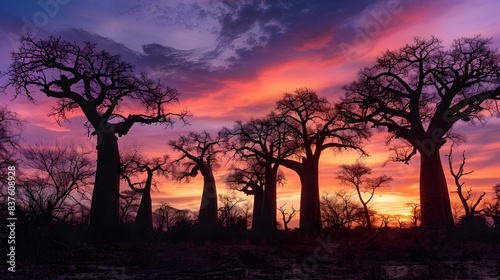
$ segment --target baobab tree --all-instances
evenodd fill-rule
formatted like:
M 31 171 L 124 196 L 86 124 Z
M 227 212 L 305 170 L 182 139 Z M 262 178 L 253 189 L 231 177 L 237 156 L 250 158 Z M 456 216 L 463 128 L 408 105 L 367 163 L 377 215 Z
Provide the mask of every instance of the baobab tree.
M 169 156 L 156 157 L 149 159 L 141 154 L 138 147 L 133 147 L 122 157 L 121 170 L 122 177 L 127 183 L 127 184 L 132 190 L 141 194 L 141 201 L 138 208 L 135 223 L 138 229 L 142 231 L 148 231 L 153 229 L 152 205 L 151 192 L 152 188 L 156 186 L 157 182 L 153 179 L 154 175 L 159 176 L 166 177 L 172 172 L 171 167 L 171 162 Z M 146 177 L 145 179 L 138 181 L 133 180 L 145 173 Z
M 120 162 L 117 136 L 126 135 L 134 124 L 160 124 L 170 128 L 178 117 L 182 120 L 189 114 L 185 111 L 177 113 L 169 112 L 166 107 L 178 101 L 180 93 L 176 89 L 149 78 L 144 73 L 136 74 L 131 64 L 125 62 L 118 56 L 97 48 L 95 44 L 88 42 L 81 44 L 66 41 L 57 36 L 38 40 L 30 36 L 20 38 L 19 50 L 12 53 L 12 63 L 7 71 L 1 76 L 8 76 L 10 80 L 3 86 L 4 90 L 11 85 L 15 90 L 15 97 L 23 95 L 33 102 L 41 94 L 57 100 L 50 113 L 60 125 L 69 118 L 69 114 L 79 109 L 87 119 L 88 135 L 97 136 L 97 167 L 91 207 L 91 226 L 98 231 L 107 230 L 117 226 L 119 219 L 118 208 L 120 172 Z M 133 112 L 124 110 L 126 105 L 135 108 Z M 143 112 L 138 111 L 142 108 Z
M 363 123 L 357 123 L 353 124 L 345 122 L 343 116 L 336 106 L 330 103 L 326 98 L 320 97 L 313 91 L 307 88 L 297 89 L 294 93 L 285 93 L 283 98 L 277 102 L 274 112 L 277 123 L 285 127 L 286 136 L 293 140 L 295 147 L 295 155 L 284 159 L 274 159 L 277 163 L 294 171 L 298 174 L 301 182 L 300 217 L 300 229 L 311 234 L 319 233 L 321 229 L 321 219 L 319 185 L 319 160 L 325 150 L 330 150 L 334 152 L 339 152 L 343 150 L 355 150 L 365 154 L 361 147 L 362 140 L 366 139 L 371 135 Z
M 361 70 L 354 82 L 344 87 L 345 93 L 342 99 L 345 114 L 351 122 L 364 122 L 372 124 L 374 128 L 385 129 L 390 133 L 389 143 L 393 142 L 394 160 L 407 163 L 416 154 L 420 154 L 420 200 L 422 213 L 420 235 L 423 240 L 436 241 L 444 239 L 448 230 L 454 227 L 448 190 L 440 156 L 440 149 L 448 139 L 458 137 L 451 129 L 458 122 L 485 121 L 488 114 L 498 115 L 500 95 L 500 56 L 497 50 L 491 48 L 492 39 L 476 36 L 469 38 L 457 38 L 449 49 L 444 49 L 441 41 L 434 37 L 428 39 L 416 37 L 413 44 L 408 44 L 397 50 L 388 50 L 378 58 L 375 65 Z M 402 141 L 392 142 L 397 139 Z
M 225 181 L 229 188 L 235 190 L 242 192 L 247 195 L 252 195 L 254 199 L 253 200 L 252 223 L 252 230 L 258 230 L 262 228 L 262 212 L 264 196 L 265 175 L 260 164 L 254 164 L 250 163 L 246 168 L 238 168 L 234 167 L 230 169 L 225 179 Z
M 221 132 L 225 145 L 225 149 L 234 153 L 234 158 L 251 165 L 255 169 L 251 172 L 262 172 L 262 174 L 253 174 L 257 176 L 264 176 L 257 178 L 264 184 L 263 193 L 262 209 L 260 212 L 260 217 L 253 215 L 261 223 L 254 228 L 265 231 L 274 231 L 276 228 L 276 215 L 277 185 L 285 183 L 284 176 L 279 171 L 280 164 L 276 160 L 282 160 L 294 154 L 296 147 L 292 137 L 287 135 L 287 130 L 279 123 L 274 115 L 271 114 L 263 118 L 258 118 L 252 119 L 246 122 L 237 121 L 235 125 L 231 128 L 224 128 Z
M 464 168 L 466 162 L 465 151 L 462 154 L 462 161 L 459 166 L 458 171 L 455 171 L 453 167 L 453 161 L 452 154 L 454 148 L 450 147 L 450 152 L 447 156 L 451 175 L 453 176 L 454 180 L 457 190 L 455 191 L 459 197 L 461 203 L 463 207 L 465 214 L 465 225 L 469 227 L 474 225 L 474 217 L 482 211 L 477 209 L 477 208 L 483 198 L 487 194 L 484 192 L 474 201 L 472 190 L 470 187 L 466 194 L 464 194 L 463 189 L 465 182 L 460 182 L 463 176 L 470 174 L 474 171 L 473 170 L 466 172 Z
M 178 170 L 177 177 L 180 180 L 196 177 L 200 171 L 204 181 L 203 190 L 198 219 L 198 224 L 201 228 L 210 231 L 217 229 L 217 213 L 218 209 L 216 184 L 213 171 L 219 167 L 219 155 L 221 151 L 219 147 L 220 140 L 219 137 L 212 137 L 210 133 L 206 131 L 199 132 L 191 132 L 187 135 L 181 136 L 176 140 L 169 141 L 169 146 L 174 150 L 180 152 L 180 157 L 174 161 L 184 168 Z
M 354 188 L 362 205 L 364 212 L 366 227 L 370 230 L 372 229 L 371 216 L 371 212 L 368 207 L 368 205 L 372 200 L 376 190 L 382 187 L 386 187 L 392 180 L 392 178 L 386 175 L 382 175 L 374 178 L 367 178 L 366 176 L 371 174 L 371 168 L 363 163 L 358 162 L 349 166 L 345 164 L 340 166 L 340 170 L 337 174 L 336 178 L 343 184 L 347 185 Z

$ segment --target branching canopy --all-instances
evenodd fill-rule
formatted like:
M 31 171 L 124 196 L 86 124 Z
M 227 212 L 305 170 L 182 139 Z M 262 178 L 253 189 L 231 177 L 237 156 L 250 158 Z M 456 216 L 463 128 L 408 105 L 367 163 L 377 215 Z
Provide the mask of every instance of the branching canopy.
M 23 157 L 24 172 L 20 179 L 19 188 L 20 201 L 30 215 L 37 216 L 39 215 L 48 218 L 59 218 L 64 220 L 66 216 L 74 214 L 72 209 L 83 201 L 88 199 L 88 187 L 90 187 L 95 174 L 95 169 L 93 161 L 89 158 L 90 150 L 72 145 L 61 145 L 57 143 L 39 143 L 35 144 L 31 144 L 21 149 L 21 153 Z
M 137 192 L 143 192 L 149 180 L 151 179 L 150 186 L 156 187 L 157 183 L 152 177 L 154 174 L 158 176 L 168 177 L 170 173 L 173 173 L 170 157 L 166 155 L 159 157 L 148 158 L 142 154 L 139 147 L 133 146 L 128 149 L 121 157 L 121 175 L 131 189 Z M 146 179 L 134 182 L 133 179 L 139 179 L 139 175 L 146 173 Z
M 38 92 L 43 92 L 46 96 L 58 99 L 51 113 L 59 123 L 67 120 L 69 114 L 79 107 L 88 119 L 87 126 L 91 134 L 108 133 L 114 133 L 120 136 L 127 134 L 133 124 L 162 124 L 168 127 L 172 126 L 176 118 L 183 120 L 189 115 L 187 111 L 176 113 L 169 112 L 165 106 L 178 102 L 180 93 L 174 88 L 164 85 L 159 81 L 150 79 L 143 73 L 136 74 L 132 65 L 125 62 L 117 55 L 113 55 L 106 51 L 98 49 L 95 44 L 88 42 L 81 44 L 65 41 L 58 37 L 37 40 L 29 35 L 21 38 L 21 43 L 18 51 L 12 53 L 12 63 L 7 72 L 1 74 L 9 77 L 8 83 L 3 86 L 4 90 L 11 85 L 15 90 L 15 96 L 22 95 L 35 102 Z M 126 107 L 128 112 L 127 116 L 120 114 Z
M 220 141 L 219 136 L 213 137 L 208 131 L 203 131 L 199 133 L 195 132 L 191 132 L 187 135 L 181 136 L 176 140 L 169 141 L 169 146 L 176 151 L 181 152 L 180 157 L 173 162 L 178 163 L 184 166 L 183 170 L 178 170 L 176 177 L 181 180 L 184 179 L 188 179 L 197 175 L 201 165 L 207 165 L 212 171 L 217 169 L 220 165 L 220 161 L 219 157 L 222 151 L 219 148 L 219 143 Z
M 346 122 L 336 105 L 331 104 L 326 98 L 320 97 L 313 91 L 307 88 L 300 88 L 293 93 L 285 93 L 283 98 L 278 101 L 274 112 L 278 123 L 286 127 L 287 136 L 294 140 L 297 149 L 297 153 L 306 158 L 311 158 L 315 155 L 319 155 L 323 151 L 329 149 L 339 150 L 348 149 L 353 149 L 365 154 L 361 147 L 361 141 L 369 137 L 370 133 L 362 123 L 350 123 Z
M 484 121 L 485 117 L 499 114 L 500 86 L 500 55 L 497 50 L 490 47 L 493 40 L 479 36 L 468 38 L 460 38 L 455 40 L 450 49 L 445 50 L 440 40 L 434 37 L 427 39 L 416 37 L 413 43 L 396 50 L 388 50 L 378 58 L 374 66 L 365 68 L 360 71 L 356 81 L 344 87 L 343 110 L 350 120 L 370 123 L 377 128 L 385 128 L 391 133 L 388 142 L 400 137 L 404 142 L 394 147 L 395 160 L 407 162 L 418 151 L 426 151 L 422 143 L 430 141 L 432 146 L 438 148 L 442 146 L 447 138 L 457 136 L 450 133 L 453 126 L 457 121 Z

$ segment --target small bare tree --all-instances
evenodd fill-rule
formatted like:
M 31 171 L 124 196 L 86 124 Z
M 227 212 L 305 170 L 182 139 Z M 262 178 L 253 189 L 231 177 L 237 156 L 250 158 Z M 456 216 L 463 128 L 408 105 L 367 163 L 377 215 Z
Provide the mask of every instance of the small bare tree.
M 20 178 L 19 183 L 19 199 L 24 210 L 33 218 L 40 218 L 49 223 L 55 220 L 66 221 L 73 215 L 73 207 L 78 204 L 84 203 L 88 198 L 89 193 L 88 189 L 92 184 L 92 180 L 95 174 L 94 161 L 90 159 L 90 153 L 87 149 L 70 144 L 40 142 L 35 144 L 30 144 L 24 147 L 20 150 L 23 158 L 23 164 L 25 171 Z
M 364 209 L 366 226 L 368 229 L 372 229 L 372 224 L 370 218 L 370 212 L 367 205 L 372 201 L 376 190 L 387 185 L 392 181 L 391 177 L 384 175 L 373 178 L 366 178 L 366 175 L 371 174 L 371 168 L 360 162 L 350 165 L 340 165 L 341 170 L 338 173 L 336 177 L 341 183 L 355 188 L 359 199 Z
M 410 216 L 412 224 L 412 225 L 414 228 L 418 226 L 420 222 L 421 216 L 420 205 L 417 203 L 406 203 L 405 206 L 409 208 L 410 208 Z
M 343 190 L 332 195 L 328 192 L 323 195 L 320 202 L 321 206 L 322 219 L 323 227 L 331 229 L 336 229 L 345 228 L 349 229 L 364 216 L 361 205 L 354 201 L 353 197 L 355 194 Z
M 287 231 L 289 230 L 288 225 L 291 220 L 294 217 L 298 214 L 300 210 L 295 209 L 292 204 L 291 208 L 291 212 L 289 213 L 288 213 L 286 208 L 285 207 L 286 203 L 284 204 L 278 208 L 277 208 L 282 215 L 284 230 Z
M 390 223 L 394 220 L 394 217 L 392 215 L 388 214 L 379 214 L 378 216 L 381 222 L 381 226 L 387 228 L 388 228 Z
M 139 208 L 140 194 L 132 190 L 125 190 L 120 193 L 119 199 L 120 197 L 119 204 L 120 222 L 122 225 L 128 223 L 132 223 L 135 219 L 137 215 L 137 212 Z
M 396 222 L 399 227 L 399 228 L 403 228 L 405 225 L 405 221 L 406 221 L 408 217 L 404 215 L 398 214 L 392 216 L 393 220 Z
M 230 193 L 226 195 L 219 195 L 219 210 L 218 208 L 219 216 L 219 224 L 227 228 L 234 227 L 244 227 L 239 223 L 243 223 L 245 224 L 244 228 L 246 229 L 247 222 L 246 220 L 246 216 L 243 210 L 239 205 L 245 202 L 247 200 L 237 197 L 234 193 Z
M 472 192 L 472 188 L 469 189 L 465 195 L 463 191 L 463 186 L 466 182 L 460 182 L 463 176 L 468 175 L 474 172 L 474 169 L 465 173 L 464 168 L 466 162 L 465 151 L 463 151 L 462 156 L 462 161 L 459 166 L 458 171 L 454 172 L 453 163 L 452 154 L 454 148 L 450 147 L 450 152 L 447 156 L 451 175 L 453 176 L 455 184 L 458 189 L 453 193 L 457 193 L 464 210 L 465 214 L 465 219 L 464 221 L 466 226 L 472 226 L 474 222 L 474 217 L 483 210 L 477 210 L 478 205 L 486 194 L 484 191 L 475 201 L 474 199 L 474 195 Z
M 461 202 L 457 201 L 452 201 L 451 204 L 452 214 L 454 223 L 455 223 L 457 226 L 459 222 L 461 217 L 464 216 L 464 210 L 462 205 Z
M 170 204 L 162 202 L 161 206 L 155 210 L 154 209 L 153 215 L 153 219 L 155 226 L 155 227 L 158 231 L 163 232 L 164 230 L 168 231 L 171 230 L 172 226 L 174 225 L 173 218 L 175 214 L 178 210 L 170 205 Z
M 184 223 L 191 223 L 192 219 L 193 219 L 191 211 L 178 209 L 174 207 L 167 203 L 162 203 L 160 207 L 156 209 L 153 213 L 154 221 L 157 230 L 161 232 L 165 230 L 168 231 L 172 230 L 177 224 Z
M 493 224 L 491 226 L 495 227 L 496 228 L 500 228 L 500 184 L 496 184 L 493 188 L 494 194 L 494 200 L 490 201 L 484 203 L 485 209 L 485 215 L 489 217 L 493 220 Z

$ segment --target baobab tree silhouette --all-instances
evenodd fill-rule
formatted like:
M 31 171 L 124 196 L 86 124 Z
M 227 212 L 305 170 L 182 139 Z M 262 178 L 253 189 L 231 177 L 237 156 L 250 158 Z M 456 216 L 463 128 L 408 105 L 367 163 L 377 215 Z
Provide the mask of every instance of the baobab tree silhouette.
M 95 44 L 88 42 L 81 44 L 66 41 L 52 36 L 47 39 L 36 39 L 28 35 L 20 39 L 19 50 L 12 53 L 12 62 L 7 72 L 1 74 L 8 76 L 10 80 L 1 88 L 14 87 L 16 97 L 22 95 L 34 102 L 40 93 L 57 100 L 50 113 L 59 124 L 67 120 L 68 114 L 76 109 L 81 110 L 87 119 L 88 135 L 97 135 L 97 167 L 91 207 L 91 227 L 101 233 L 117 227 L 119 220 L 118 206 L 119 196 L 120 162 L 117 136 L 125 136 L 134 124 L 160 124 L 170 128 L 178 118 L 183 121 L 189 115 L 187 111 L 177 113 L 169 112 L 166 106 L 178 102 L 180 94 L 176 89 L 149 78 L 144 73 L 136 74 L 132 65 L 125 62 L 118 56 L 97 48 Z M 124 108 L 124 104 L 134 104 L 143 109 L 142 113 L 129 113 L 128 117 L 117 112 Z
M 440 149 L 448 139 L 458 136 L 451 131 L 454 124 L 460 121 L 466 122 L 483 121 L 485 116 L 482 112 L 487 111 L 492 115 L 499 115 L 500 85 L 500 56 L 497 50 L 490 47 L 493 40 L 479 36 L 468 38 L 459 38 L 454 41 L 450 49 L 445 50 L 440 40 L 434 37 L 427 39 L 416 37 L 413 43 L 396 50 L 389 50 L 379 57 L 375 65 L 361 70 L 355 81 L 344 87 L 345 93 L 342 99 L 343 111 L 349 121 L 370 123 L 377 128 L 386 128 L 390 135 L 389 143 L 396 139 L 403 140 L 392 147 L 395 152 L 393 159 L 407 163 L 416 154 L 420 154 L 420 186 L 421 224 L 420 237 L 432 243 L 440 243 L 445 237 L 448 230 L 454 227 L 448 190 L 440 157 Z
M 182 154 L 174 162 L 183 165 L 184 169 L 176 171 L 178 180 L 186 179 L 197 176 L 200 171 L 204 181 L 202 197 L 200 205 L 200 209 L 198 217 L 198 226 L 203 230 L 210 232 L 214 232 L 217 227 L 217 213 L 218 209 L 216 184 L 213 172 L 219 165 L 219 155 L 221 151 L 218 147 L 220 141 L 219 137 L 213 137 L 206 131 L 202 131 L 201 133 L 191 132 L 188 135 L 180 137 L 176 140 L 169 141 L 169 146 L 176 151 L 178 151 Z
M 153 229 L 153 216 L 151 192 L 153 187 L 155 187 L 157 183 L 153 177 L 155 176 L 167 177 L 172 171 L 170 158 L 167 155 L 159 157 L 148 158 L 140 153 L 139 147 L 135 146 L 127 149 L 127 152 L 122 155 L 121 172 L 121 176 L 132 190 L 141 194 L 141 202 L 140 202 L 135 221 L 136 229 L 140 232 L 144 233 Z M 143 180 L 137 181 L 133 178 L 145 173 L 147 177 Z
M 363 123 L 346 123 L 341 111 L 333 104 L 329 102 L 326 98 L 320 97 L 313 91 L 307 88 L 298 89 L 293 93 L 285 93 L 282 99 L 278 101 L 274 111 L 276 118 L 285 128 L 287 137 L 293 139 L 296 156 L 283 159 L 274 159 L 277 163 L 294 171 L 299 175 L 301 184 L 300 213 L 300 229 L 310 234 L 318 234 L 321 229 L 321 218 L 319 184 L 319 160 L 324 151 L 329 149 L 338 152 L 345 150 L 354 150 L 365 153 L 361 147 L 362 141 L 370 136 L 368 129 Z
M 252 190 L 256 196 L 255 199 L 262 194 L 262 207 L 257 214 L 256 219 L 259 223 L 254 228 L 269 232 L 276 230 L 276 210 L 277 188 L 278 184 L 284 182 L 284 178 L 282 174 L 279 170 L 280 165 L 277 161 L 288 157 L 294 154 L 296 148 L 293 144 L 293 138 L 287 136 L 284 126 L 280 125 L 274 115 L 271 114 L 262 118 L 255 118 L 245 122 L 237 121 L 235 125 L 231 128 L 224 128 L 221 133 L 226 147 L 229 151 L 233 151 L 235 158 L 248 164 L 250 169 L 246 169 L 246 173 L 256 177 L 246 181 L 252 184 Z M 261 194 L 259 183 L 263 185 Z

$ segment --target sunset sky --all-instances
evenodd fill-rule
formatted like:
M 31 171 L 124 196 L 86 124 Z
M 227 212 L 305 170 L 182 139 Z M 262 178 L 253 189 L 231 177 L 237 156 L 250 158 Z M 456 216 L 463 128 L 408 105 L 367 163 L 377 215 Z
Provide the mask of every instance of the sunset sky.
M 124 59 L 144 71 L 175 87 L 182 93 L 180 103 L 175 109 L 188 108 L 194 116 L 187 127 L 177 126 L 170 131 L 158 126 L 135 126 L 128 135 L 118 140 L 121 147 L 136 143 L 144 144 L 144 152 L 150 155 L 172 154 L 166 143 L 191 130 L 198 131 L 205 129 L 215 133 L 224 126 L 230 126 L 237 120 L 246 120 L 267 114 L 284 92 L 291 92 L 297 88 L 308 87 L 332 101 L 337 101 L 342 93 L 341 87 L 353 80 L 360 68 L 373 65 L 377 56 L 384 50 L 398 48 L 412 41 L 413 36 L 428 37 L 434 35 L 450 46 L 454 38 L 481 34 L 485 37 L 493 37 L 494 47 L 500 47 L 500 0 L 447 0 L 443 1 L 419 0 L 284 1 L 190 0 L 101 1 L 41 0 L 37 1 L 3 1 L 0 5 L 0 71 L 5 71 L 10 63 L 10 52 L 16 50 L 18 38 L 27 32 L 42 37 L 52 34 L 71 41 L 92 41 L 113 54 L 121 54 Z M 454 157 L 458 165 L 462 151 L 466 150 L 467 161 L 466 170 L 476 170 L 465 178 L 465 186 L 477 191 L 492 192 L 492 186 L 500 181 L 499 167 L 500 149 L 500 120 L 492 117 L 485 126 L 457 125 L 454 130 L 467 136 L 468 142 L 455 149 Z M 418 156 L 407 165 L 391 162 L 383 166 L 390 153 L 384 143 L 387 133 L 378 133 L 365 146 L 371 157 L 364 159 L 377 175 L 386 174 L 393 177 L 394 182 L 374 199 L 373 209 L 383 213 L 410 213 L 403 205 L 408 202 L 418 202 Z M 89 147 L 95 147 L 95 139 L 89 139 L 83 126 L 84 118 L 80 111 L 60 127 L 48 114 L 55 100 L 40 96 L 35 105 L 20 97 L 12 101 L 12 90 L 0 96 L 1 104 L 6 104 L 29 122 L 22 136 L 28 142 L 57 139 L 62 142 L 88 143 Z M 194 180 L 189 184 L 167 181 L 153 194 L 155 207 L 161 202 L 169 202 L 173 207 L 198 210 L 202 189 L 200 180 Z M 320 191 L 336 191 L 344 188 L 334 179 L 339 163 L 353 163 L 359 156 L 354 153 L 334 154 L 327 151 L 321 158 Z M 298 177 L 293 173 L 285 170 L 288 176 L 288 184 L 278 190 L 278 204 L 299 207 L 299 190 Z M 216 172 L 219 192 L 227 190 L 223 180 L 225 173 L 224 166 Z M 445 146 L 442 151 L 443 156 L 448 153 L 449 147 Z M 452 191 L 454 186 L 449 175 L 449 187 Z M 445 163 L 445 174 L 450 173 Z M 292 225 L 297 226 L 297 217 Z

